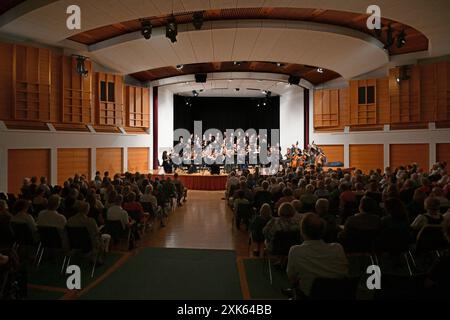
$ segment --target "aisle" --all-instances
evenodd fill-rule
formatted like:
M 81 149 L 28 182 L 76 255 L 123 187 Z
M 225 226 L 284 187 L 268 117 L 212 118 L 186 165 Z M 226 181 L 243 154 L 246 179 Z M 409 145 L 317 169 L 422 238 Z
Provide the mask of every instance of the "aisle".
M 237 256 L 244 256 L 248 255 L 247 241 L 248 237 L 246 232 L 233 230 L 231 226 L 232 218 L 232 212 L 222 199 L 224 191 L 189 191 L 188 200 L 181 208 L 177 208 L 175 212 L 171 213 L 166 227 L 162 228 L 156 227 L 155 231 L 149 234 L 140 246 L 145 247 L 186 248 L 209 249 L 215 249 L 236 250 Z

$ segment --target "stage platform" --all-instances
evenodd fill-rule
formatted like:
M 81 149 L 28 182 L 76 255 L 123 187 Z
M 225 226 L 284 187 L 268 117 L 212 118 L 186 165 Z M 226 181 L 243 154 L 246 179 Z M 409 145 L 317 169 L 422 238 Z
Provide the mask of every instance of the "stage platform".
M 179 172 L 178 174 L 180 179 L 186 188 L 190 190 L 209 190 L 214 191 L 221 190 L 225 190 L 226 186 L 227 179 L 227 175 L 223 174 L 219 175 L 212 175 L 206 171 L 203 175 L 202 173 L 187 174 Z M 155 170 L 152 174 L 152 178 L 160 177 L 171 177 L 173 180 L 173 174 L 164 174 L 164 172 Z

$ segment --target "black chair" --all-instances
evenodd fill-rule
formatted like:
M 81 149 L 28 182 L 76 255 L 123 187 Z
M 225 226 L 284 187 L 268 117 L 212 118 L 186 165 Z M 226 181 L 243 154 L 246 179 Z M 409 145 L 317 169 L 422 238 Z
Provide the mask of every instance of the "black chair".
M 60 231 L 56 227 L 42 226 L 38 226 L 39 239 L 40 241 L 36 257 L 37 259 L 37 267 L 39 267 L 46 248 L 47 249 L 54 250 L 63 250 L 63 242 Z M 61 271 L 62 274 L 66 261 L 67 257 L 65 255 Z
M 11 226 L 14 233 L 14 240 L 16 247 L 21 246 L 31 246 L 35 244 L 35 242 L 32 231 L 29 226 L 25 223 L 11 222 Z
M 15 241 L 14 232 L 12 228 L 10 223 L 4 223 L 0 224 L 0 249 L 4 249 L 11 248 L 14 244 Z
M 422 256 L 430 253 L 434 253 L 439 259 L 440 255 L 440 251 L 449 248 L 448 242 L 444 235 L 442 225 L 425 225 L 418 233 L 414 252 L 416 256 Z M 413 261 L 414 265 L 417 265 L 414 256 Z
M 85 253 L 92 252 L 93 248 L 91 238 L 89 233 L 86 227 L 74 227 L 66 226 L 66 230 L 68 238 L 70 253 L 69 251 L 69 256 L 67 260 L 67 266 L 71 265 L 70 264 L 71 258 L 74 253 L 79 252 Z M 94 256 L 94 261 L 91 276 L 92 277 L 94 276 L 95 268 L 97 263 L 98 255 L 98 251 Z
M 124 229 L 121 221 L 119 220 L 106 220 L 105 225 L 105 227 L 103 233 L 109 234 L 114 244 L 118 243 L 122 240 L 126 240 L 126 243 L 128 247 L 130 246 L 131 236 L 131 232 L 130 228 Z
M 242 221 L 246 226 L 248 230 L 250 222 L 250 221 L 254 213 L 253 209 L 250 203 L 240 203 L 242 204 L 238 204 L 235 214 L 235 225 L 238 230 Z
M 273 282 L 271 263 L 271 257 L 282 257 L 287 258 L 289 251 L 292 246 L 301 244 L 303 240 L 301 237 L 300 230 L 291 230 L 289 231 L 278 231 L 276 232 L 272 241 L 272 249 L 270 252 L 266 250 L 268 263 L 270 284 L 274 283 Z
M 357 289 L 360 279 L 359 277 L 350 278 L 346 277 L 347 278 L 316 278 L 313 283 L 308 299 L 313 300 L 356 300 L 356 293 Z

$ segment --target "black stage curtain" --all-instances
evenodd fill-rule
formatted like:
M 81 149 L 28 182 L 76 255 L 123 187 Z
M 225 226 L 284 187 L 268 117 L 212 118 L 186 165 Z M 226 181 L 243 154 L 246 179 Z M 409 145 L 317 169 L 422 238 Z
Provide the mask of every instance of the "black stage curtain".
M 228 129 L 241 129 L 246 130 L 252 128 L 258 132 L 259 129 L 267 129 L 267 133 L 270 138 L 270 129 L 280 129 L 280 101 L 279 97 L 272 97 L 268 98 L 266 106 L 263 106 L 264 99 L 250 98 L 218 97 L 191 97 L 187 98 L 179 95 L 174 95 L 174 129 L 184 128 L 194 133 L 194 121 L 202 121 L 203 131 L 214 128 L 224 132 Z M 187 101 L 191 103 L 191 106 L 186 105 Z

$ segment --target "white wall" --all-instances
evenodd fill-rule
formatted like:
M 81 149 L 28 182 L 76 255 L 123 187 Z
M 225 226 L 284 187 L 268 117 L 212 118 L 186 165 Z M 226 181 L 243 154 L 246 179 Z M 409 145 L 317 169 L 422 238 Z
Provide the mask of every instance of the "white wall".
M 162 163 L 162 159 L 161 161 L 163 151 L 171 149 L 173 146 L 173 133 L 174 129 L 173 125 L 174 119 L 173 92 L 161 86 L 158 90 L 158 158 Z
M 287 148 L 298 141 L 300 146 L 303 146 L 304 136 L 304 89 L 298 86 L 292 86 L 292 89 L 288 92 L 280 97 L 280 143 L 282 148 L 282 152 L 284 155 L 286 148 Z

